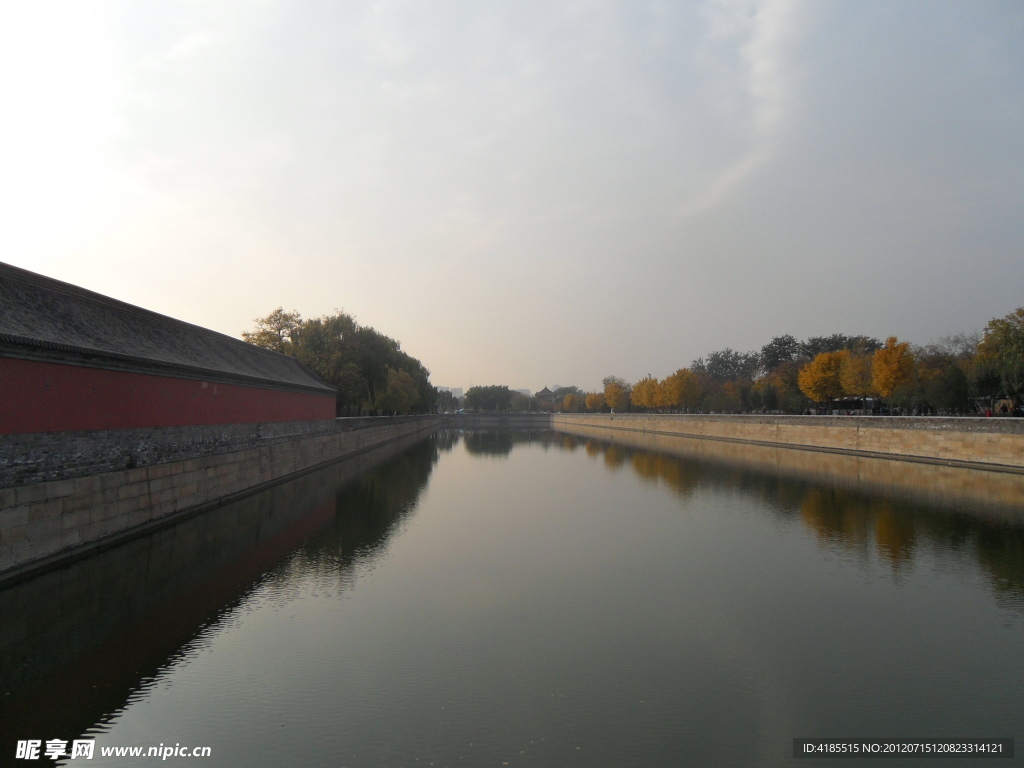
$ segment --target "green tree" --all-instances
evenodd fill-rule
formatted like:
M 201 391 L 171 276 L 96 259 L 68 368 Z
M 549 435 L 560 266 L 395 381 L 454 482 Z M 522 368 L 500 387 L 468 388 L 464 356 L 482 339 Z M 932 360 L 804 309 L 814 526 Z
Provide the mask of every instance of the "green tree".
M 1024 306 L 1001 318 L 994 318 L 987 325 L 978 349 L 977 361 L 983 370 L 986 369 L 999 378 L 1003 395 L 1019 401 L 1024 395 Z
M 328 316 L 305 320 L 296 312 L 285 312 L 279 308 L 266 317 L 258 320 L 256 331 L 242 333 L 243 339 L 256 345 L 294 356 L 305 366 L 337 389 L 338 413 L 364 412 L 378 409 L 394 392 L 389 393 L 389 369 L 405 371 L 412 380 L 416 393 L 413 409 L 424 412 L 433 410 L 437 393 L 429 381 L 429 372 L 420 361 L 402 351 L 399 343 L 369 327 L 359 325 L 352 316 L 340 311 Z
M 458 399 L 456 399 L 450 390 L 436 390 L 436 405 L 439 411 L 443 413 L 454 411 L 458 408 Z
M 285 354 L 292 354 L 298 342 L 299 332 L 303 325 L 301 315 L 296 311 L 286 311 L 279 307 L 265 317 L 255 319 L 256 331 L 242 333 L 243 340 L 260 347 Z
M 796 360 L 801 351 L 799 342 L 790 334 L 774 337 L 770 342 L 762 347 L 759 357 L 760 366 L 763 372 L 770 373 L 783 364 Z
M 489 386 L 476 386 L 469 389 L 464 395 L 464 404 L 467 409 L 485 411 L 506 411 L 510 409 L 514 393 L 505 385 L 491 385 Z
M 386 413 L 392 413 L 402 415 L 408 414 L 419 397 L 415 381 L 408 372 L 399 369 L 387 368 L 387 383 L 384 393 L 379 397 L 376 410 Z

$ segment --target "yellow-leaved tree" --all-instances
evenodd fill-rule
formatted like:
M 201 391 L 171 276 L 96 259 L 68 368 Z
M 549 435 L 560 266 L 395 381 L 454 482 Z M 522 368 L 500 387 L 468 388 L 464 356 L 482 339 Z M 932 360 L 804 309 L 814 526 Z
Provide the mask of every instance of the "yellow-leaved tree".
M 908 342 L 898 342 L 897 337 L 891 336 L 886 341 L 885 346 L 875 352 L 872 361 L 872 378 L 874 387 L 881 397 L 887 399 L 902 389 L 908 387 L 912 384 L 914 375 L 914 361 Z
M 599 411 L 605 404 L 604 394 L 591 392 L 586 394 L 585 402 L 586 408 L 591 411 Z
M 574 413 L 579 410 L 579 398 L 573 393 L 568 393 L 563 400 L 563 412 Z
M 607 404 L 612 410 L 624 411 L 630 400 L 630 393 L 623 384 L 617 381 L 610 381 L 605 385 L 604 397 Z
M 801 391 L 815 402 L 827 402 L 831 413 L 831 401 L 836 398 L 842 396 L 844 391 L 841 381 L 841 372 L 845 360 L 849 355 L 848 349 L 840 352 L 826 352 L 820 353 L 810 362 L 800 369 L 798 376 L 798 385 Z
M 697 408 L 703 395 L 703 387 L 700 378 L 689 369 L 683 368 L 668 376 L 663 382 L 664 400 L 667 407 L 677 407 L 684 410 L 692 410 Z
M 851 351 L 844 359 L 840 374 L 840 381 L 845 394 L 854 397 L 865 398 L 872 397 L 875 393 L 872 370 L 872 356 L 865 354 L 860 354 Z
M 658 407 L 658 383 L 656 379 L 647 377 L 637 382 L 633 387 L 630 396 L 630 400 L 634 406 L 649 408 L 653 408 Z

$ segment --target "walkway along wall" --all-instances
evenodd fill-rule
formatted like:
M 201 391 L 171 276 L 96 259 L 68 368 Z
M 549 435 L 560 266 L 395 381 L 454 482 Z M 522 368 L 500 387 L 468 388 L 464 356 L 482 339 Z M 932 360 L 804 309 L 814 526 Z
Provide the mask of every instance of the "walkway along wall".
M 628 414 L 554 414 L 551 425 L 557 429 L 584 427 L 602 430 L 688 437 L 838 452 L 855 455 L 928 462 L 972 468 L 1024 473 L 1024 420 L 1003 418 L 883 417 Z
M 435 416 L 364 419 L 342 419 L 291 425 L 292 434 L 282 433 L 279 425 L 256 425 L 249 433 L 233 436 L 230 442 L 213 445 L 203 431 L 191 435 L 192 444 L 178 431 L 149 430 L 146 435 L 152 450 L 142 456 L 149 464 L 0 488 L 0 579 L 10 579 L 150 529 L 170 519 L 234 499 L 280 481 L 401 438 L 433 431 L 441 420 Z M 88 458 L 119 442 L 116 431 L 64 433 L 60 441 L 74 440 L 80 467 L 96 466 Z M 4 456 L 4 440 L 46 444 L 46 435 L 10 435 L 0 440 L 0 456 Z M 119 440 L 124 445 L 139 437 L 133 430 Z M 16 455 L 19 447 L 7 447 L 6 456 Z

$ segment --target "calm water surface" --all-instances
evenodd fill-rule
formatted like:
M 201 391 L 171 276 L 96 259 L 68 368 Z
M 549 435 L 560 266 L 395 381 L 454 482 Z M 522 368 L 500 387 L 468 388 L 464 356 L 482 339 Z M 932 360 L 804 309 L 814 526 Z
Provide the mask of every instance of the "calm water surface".
M 961 504 L 930 508 L 902 497 L 875 495 L 550 433 L 485 432 L 434 436 L 390 457 L 384 453 L 317 473 L 0 592 L 3 764 L 13 757 L 15 739 L 97 738 L 95 765 L 139 765 L 140 759 L 100 757 L 100 746 L 179 744 L 211 747 L 207 760 L 167 760 L 214 766 L 755 766 L 836 764 L 791 758 L 793 737 L 1013 737 L 1024 752 L 1024 528 L 1007 517 Z M 1015 763 L 965 760 L 957 765 Z

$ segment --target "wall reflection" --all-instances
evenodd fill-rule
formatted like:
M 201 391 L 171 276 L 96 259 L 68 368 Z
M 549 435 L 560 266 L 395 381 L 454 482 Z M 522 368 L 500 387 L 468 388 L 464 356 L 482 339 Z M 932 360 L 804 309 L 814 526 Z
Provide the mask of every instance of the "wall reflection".
M 702 488 L 730 488 L 751 496 L 776 515 L 799 520 L 823 547 L 835 548 L 861 557 L 874 556 L 895 574 L 912 567 L 923 552 L 946 559 L 969 556 L 985 574 L 999 603 L 1024 614 L 1024 480 L 1018 475 L 755 446 L 626 434 L 609 437 L 607 432 L 602 438 L 574 434 L 575 441 L 582 440 L 586 454 L 614 472 L 627 466 L 644 482 L 661 485 L 677 496 L 687 498 Z M 672 452 L 646 448 L 645 441 L 674 447 Z M 550 443 L 565 446 L 565 438 Z
M 411 512 L 442 451 L 451 450 L 460 437 L 446 433 L 426 440 L 415 436 L 373 450 L 247 498 L 208 511 L 61 568 L 0 589 L 0 744 L 5 749 L 19 738 L 74 738 L 95 724 L 105 723 L 130 700 L 152 686 L 160 669 L 173 662 L 260 584 L 287 582 L 311 573 L 345 586 L 355 564 L 377 556 L 401 520 Z

